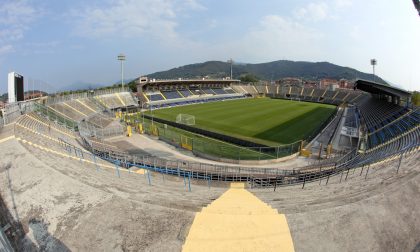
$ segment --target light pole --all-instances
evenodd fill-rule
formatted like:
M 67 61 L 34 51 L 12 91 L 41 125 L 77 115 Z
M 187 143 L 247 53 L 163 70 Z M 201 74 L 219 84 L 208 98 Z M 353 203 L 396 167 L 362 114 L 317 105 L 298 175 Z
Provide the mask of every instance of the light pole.
M 373 68 L 373 82 L 375 82 L 375 67 L 377 64 L 377 60 L 375 59 L 371 59 L 370 62 Z
M 230 79 L 232 80 L 233 75 L 232 72 L 233 61 L 231 57 L 227 62 L 230 63 Z
M 141 113 L 142 115 L 142 120 L 143 128 L 145 124 L 144 123 L 144 115 L 146 108 L 145 110 L 144 105 L 147 103 L 143 102 L 142 105 Z
M 149 105 L 151 117 L 152 128 L 154 123 L 153 116 L 153 112 L 151 102 L 152 104 L 152 95 L 150 95 Z
M 117 58 L 121 63 L 121 82 L 122 88 L 124 88 L 124 84 L 123 75 L 124 71 L 123 73 L 123 63 L 126 59 L 126 56 L 125 55 L 121 53 L 121 54 L 118 55 Z

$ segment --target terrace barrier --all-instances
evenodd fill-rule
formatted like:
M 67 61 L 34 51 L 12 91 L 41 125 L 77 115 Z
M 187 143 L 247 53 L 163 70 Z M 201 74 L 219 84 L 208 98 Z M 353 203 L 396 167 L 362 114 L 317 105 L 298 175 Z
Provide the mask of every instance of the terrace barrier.
M 195 128 L 197 133 L 193 133 L 185 129 L 190 126 L 179 128 L 161 122 L 166 120 L 153 120 L 153 125 L 151 119 L 150 121 L 147 116 L 143 119 L 139 120 L 139 118 L 129 121 L 136 123 L 142 122 L 144 133 L 151 135 L 158 136 L 160 140 L 177 147 L 184 148 L 182 144 L 182 139 L 188 138 L 190 142 L 190 148 L 186 148 L 188 149 L 198 156 L 212 160 L 234 163 L 238 163 L 250 161 L 258 161 L 278 159 L 287 157 L 300 152 L 301 140 L 290 144 L 281 145 L 273 147 L 263 145 L 259 145 L 224 135 L 215 133 L 214 135 L 203 130 Z M 240 141 L 242 143 L 246 142 L 248 147 L 237 145 Z M 171 122 L 171 124 L 177 124 L 172 122 Z M 199 134 L 203 132 L 205 134 Z
M 225 166 L 185 161 L 186 160 L 170 160 L 149 156 L 132 155 L 121 153 L 114 153 L 109 150 L 104 150 L 92 147 L 88 139 L 83 138 L 83 146 L 90 152 L 87 152 L 68 143 L 62 139 L 58 139 L 65 150 L 81 159 L 87 158 L 93 155 L 93 159 L 100 158 L 123 168 L 135 167 L 145 169 L 148 171 L 183 177 L 190 179 L 224 181 L 232 181 L 247 182 L 251 187 L 258 188 L 273 187 L 274 191 L 278 187 L 290 185 L 301 184 L 303 188 L 306 183 L 324 180 L 327 185 L 329 178 L 334 175 L 341 174 L 340 183 L 344 174 L 352 170 L 360 169 L 365 178 L 368 176 L 370 166 L 381 161 L 399 160 L 396 169 L 397 174 L 404 157 L 414 152 L 418 151 L 420 144 L 416 143 L 401 150 L 397 150 L 390 152 L 382 152 L 377 155 L 364 158 L 354 150 L 333 163 L 323 164 L 319 166 L 309 166 L 291 170 L 284 170 L 273 168 L 260 168 L 238 167 Z

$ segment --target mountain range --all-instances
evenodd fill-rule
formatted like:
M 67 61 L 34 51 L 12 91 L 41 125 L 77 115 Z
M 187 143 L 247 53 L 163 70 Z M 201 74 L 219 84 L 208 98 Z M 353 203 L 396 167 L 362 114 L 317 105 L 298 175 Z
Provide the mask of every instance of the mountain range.
M 368 73 L 364 73 L 349 67 L 345 67 L 326 62 L 310 62 L 298 61 L 281 60 L 272 62 L 253 64 L 242 63 L 240 64 L 233 64 L 232 69 L 234 79 L 238 79 L 242 76 L 249 74 L 253 75 L 262 80 L 276 80 L 287 77 L 296 77 L 311 80 L 319 80 L 325 78 L 354 80 L 360 78 L 360 79 L 373 80 L 373 75 Z M 230 63 L 219 61 L 206 61 L 208 62 L 187 65 L 164 71 L 157 72 L 147 75 L 150 78 L 160 79 L 197 78 L 221 78 L 230 76 Z M 375 75 L 375 81 L 387 84 L 384 80 Z
M 373 80 L 373 75 L 368 73 L 364 73 L 349 67 L 345 67 L 326 62 L 312 62 L 298 61 L 280 60 L 271 62 L 254 64 L 244 63 L 234 63 L 232 66 L 233 79 L 238 79 L 245 75 L 251 75 L 261 80 L 276 80 L 287 77 L 293 77 L 302 78 L 310 80 L 319 80 L 325 78 L 354 80 L 360 78 L 360 79 Z M 176 79 L 181 78 L 185 79 L 200 78 L 222 78 L 230 76 L 230 63 L 219 61 L 208 61 L 206 62 L 186 65 L 159 72 L 152 73 L 147 75 L 149 78 L 162 79 Z M 59 91 L 71 91 L 87 89 L 94 89 L 107 86 L 112 86 L 113 84 L 96 83 L 96 84 L 79 81 L 65 87 L 60 88 Z M 128 84 L 134 88 L 135 84 L 134 81 L 138 79 L 138 78 L 125 79 L 124 82 Z M 375 75 L 375 81 L 386 84 L 389 84 L 379 77 Z M 118 84 L 120 80 L 113 83 Z

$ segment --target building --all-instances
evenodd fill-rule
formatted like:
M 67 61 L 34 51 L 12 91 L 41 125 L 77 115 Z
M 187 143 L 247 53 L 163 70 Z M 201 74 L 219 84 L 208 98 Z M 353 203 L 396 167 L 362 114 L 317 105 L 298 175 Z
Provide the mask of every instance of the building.
M 43 93 L 38 91 L 37 92 L 33 92 L 27 93 L 25 94 L 24 99 L 27 100 L 38 98 L 43 96 Z
M 13 103 L 19 101 L 24 101 L 24 80 L 23 76 L 15 72 L 10 72 L 8 75 L 8 101 L 9 103 Z
M 285 77 L 287 78 L 283 78 L 277 81 L 276 80 L 276 84 L 278 84 L 282 86 L 302 86 L 303 82 L 304 81 L 300 78 L 290 77 Z
M 355 84 L 351 81 L 344 79 L 340 79 L 338 83 L 339 87 L 339 88 L 346 89 L 353 89 L 354 85 Z
M 325 79 L 321 79 L 320 82 L 320 88 L 327 88 L 331 85 L 338 85 L 338 81 L 334 79 L 333 79 L 323 78 Z

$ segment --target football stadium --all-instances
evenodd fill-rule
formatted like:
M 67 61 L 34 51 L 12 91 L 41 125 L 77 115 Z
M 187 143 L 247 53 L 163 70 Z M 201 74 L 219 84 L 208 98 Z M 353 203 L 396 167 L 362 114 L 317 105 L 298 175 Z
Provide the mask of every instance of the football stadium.
M 420 95 L 413 83 L 418 83 L 417 63 L 413 51 L 407 52 L 411 42 L 419 41 L 418 25 L 404 25 L 410 17 L 391 1 L 381 3 L 381 11 L 355 1 L 336 1 L 329 3 L 292 3 L 268 1 L 260 6 L 247 3 L 218 5 L 208 18 L 206 13 L 215 7 L 203 1 L 118 1 L 66 4 L 61 2 L 39 5 L 32 1 L 10 1 L 0 4 L 0 50 L 1 76 L 7 71 L 6 93 L 0 97 L 0 251 L 239 251 L 414 251 L 420 250 Z M 246 56 L 253 60 L 289 57 L 314 61 L 321 57 L 359 66 L 360 60 L 373 69 L 372 74 L 326 62 L 280 60 L 264 63 L 240 63 Z M 218 56 L 226 51 L 238 57 L 238 61 L 210 61 L 163 70 L 172 64 Z M 376 53 L 383 58 L 383 68 L 376 72 L 377 59 L 366 60 L 367 53 Z M 408 4 L 417 19 L 420 12 L 420 1 L 414 0 Z M 115 55 L 115 47 L 127 47 L 127 64 L 125 54 Z M 247 19 L 244 13 L 231 25 L 242 5 L 247 9 Z M 108 50 L 113 54 L 113 70 L 107 66 Z M 354 18 L 353 10 L 364 16 L 368 9 L 370 19 Z M 30 75 L 54 80 L 54 84 L 43 83 Z M 401 17 L 397 28 L 382 20 L 394 20 Z M 396 37 L 406 42 L 397 48 L 392 42 Z M 365 30 L 366 20 L 375 20 L 371 30 Z M 292 11 L 290 15 L 275 12 L 280 7 Z M 385 80 L 385 76 L 397 80 L 402 83 L 393 84 Z M 385 27 L 390 36 L 376 36 Z M 402 67 L 400 57 L 411 63 Z M 240 37 L 234 30 L 245 32 Z M 227 35 L 228 41 L 218 40 Z M 127 80 L 124 74 L 134 76 Z
M 387 243 L 389 239 L 401 240 L 405 232 L 417 232 L 416 214 L 411 215 L 419 201 L 406 201 L 408 195 L 414 193 L 419 164 L 420 109 L 410 103 L 410 93 L 401 89 L 365 80 L 355 80 L 354 89 L 332 89 L 300 86 L 242 83 L 236 80 L 152 80 L 137 78 L 138 91 L 135 95 L 125 87 L 96 90 L 74 94 L 59 94 L 10 103 L 2 110 L 1 146 L 4 153 L 2 157 L 2 192 L 7 192 L 2 199 L 2 223 L 9 223 L 5 235 L 12 247 L 24 250 L 33 249 L 32 238 L 57 251 L 92 248 L 103 250 L 123 239 L 122 248 L 130 250 L 171 250 L 194 251 L 200 249 L 221 251 L 232 245 L 242 252 L 243 248 L 269 251 L 320 250 L 357 250 L 368 244 L 379 251 L 385 247 L 408 248 L 417 242 L 414 236 L 404 236 L 404 242 Z M 397 229 L 397 232 L 384 233 L 373 242 L 369 237 L 343 238 L 350 232 L 357 232 L 362 226 L 371 236 L 379 229 Z M 412 230 L 383 220 L 382 215 L 401 218 Z M 322 228 L 334 228 L 334 233 L 318 232 L 322 222 Z M 54 236 L 48 233 L 50 224 L 56 228 Z M 93 237 L 103 237 L 106 241 L 97 242 Z M 378 216 L 385 206 L 392 208 Z M 114 233 L 115 225 L 120 227 L 118 236 Z M 329 243 L 316 244 L 319 238 Z M 76 218 L 84 224 L 71 223 Z M 348 239 L 359 241 L 349 245 Z M 340 237 L 341 242 L 329 242 Z M 106 232 L 97 236 L 96 230 Z M 62 233 L 61 240 L 53 240 Z

